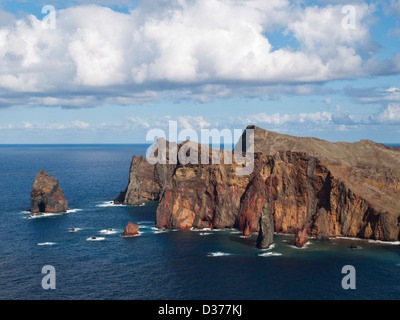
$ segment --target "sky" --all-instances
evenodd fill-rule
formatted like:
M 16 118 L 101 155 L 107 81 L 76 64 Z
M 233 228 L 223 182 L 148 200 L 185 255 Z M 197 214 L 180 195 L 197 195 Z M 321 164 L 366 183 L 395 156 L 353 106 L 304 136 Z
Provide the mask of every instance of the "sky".
M 360 1 L 316 0 L 312 1 L 268 0 L 170 0 L 100 1 L 72 0 L 16 1 L 0 0 L 0 144 L 127 143 L 148 143 L 146 136 L 151 129 L 164 130 L 167 140 L 170 121 L 175 122 L 179 132 L 185 129 L 202 130 L 245 129 L 250 123 L 275 132 L 299 136 L 311 136 L 332 141 L 357 141 L 365 138 L 381 143 L 400 144 L 400 0 Z

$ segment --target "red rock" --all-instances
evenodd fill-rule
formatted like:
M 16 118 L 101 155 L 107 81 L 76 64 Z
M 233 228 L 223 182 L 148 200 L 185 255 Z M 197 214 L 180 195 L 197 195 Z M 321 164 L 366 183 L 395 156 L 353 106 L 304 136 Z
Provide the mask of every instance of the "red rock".
M 135 205 L 138 201 L 153 200 L 160 201 L 156 212 L 156 228 L 238 228 L 246 234 L 261 231 L 260 224 L 264 210 L 264 225 L 259 241 L 264 247 L 271 243 L 273 233 L 298 233 L 298 244 L 305 243 L 307 236 L 317 237 L 321 234 L 327 237 L 335 237 L 339 236 L 390 241 L 400 240 L 400 168 L 399 164 L 400 148 L 387 147 L 380 144 L 365 140 L 354 143 L 337 142 L 333 143 L 313 138 L 296 137 L 275 133 L 251 125 L 247 129 L 254 129 L 254 170 L 250 175 L 240 176 L 234 170 L 240 166 L 236 163 L 215 165 L 211 164 L 189 165 L 179 163 L 150 165 L 145 158 L 133 157 L 130 174 L 130 182 L 125 192 L 121 195 L 120 203 Z M 178 146 L 178 150 L 187 143 L 185 142 Z
M 307 242 L 308 240 L 307 231 L 307 227 L 303 227 L 302 229 L 298 229 L 295 235 L 295 246 L 299 248 L 303 247 Z
M 245 237 L 249 237 L 250 235 L 250 225 L 251 224 L 247 223 L 243 232 L 242 236 Z
M 60 213 L 68 211 L 68 202 L 64 196 L 64 192 L 59 186 L 58 180 L 52 177 L 47 173 L 43 170 L 41 170 L 36 177 L 31 191 L 31 207 L 30 211 L 35 214 L 42 213 Z
M 122 236 L 127 237 L 134 236 L 139 234 L 139 228 L 136 224 L 129 222 L 128 223 L 122 235 Z

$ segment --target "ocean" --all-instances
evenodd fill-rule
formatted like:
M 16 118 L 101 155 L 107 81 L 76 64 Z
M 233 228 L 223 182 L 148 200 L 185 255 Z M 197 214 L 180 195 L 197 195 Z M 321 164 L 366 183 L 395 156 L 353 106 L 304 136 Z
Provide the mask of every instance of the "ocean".
M 148 203 L 143 206 L 114 206 L 110 203 L 128 184 L 130 162 L 133 154 L 145 155 L 147 145 L 2 145 L 0 152 L 0 299 L 21 299 L 26 300 L 47 299 L 54 300 L 65 299 L 84 300 L 88 299 L 135 300 L 231 300 L 382 299 L 400 299 L 400 244 L 351 239 L 334 239 L 330 242 L 319 242 L 311 238 L 305 248 L 297 249 L 292 245 L 293 235 L 275 235 L 275 245 L 267 251 L 255 248 L 256 234 L 244 239 L 238 230 L 158 230 L 154 226 L 157 203 Z M 71 208 L 67 213 L 29 219 L 30 193 L 34 179 L 41 168 L 58 179 Z M 356 288 L 345 290 L 342 286 L 342 268 L 347 265 L 354 266 Z M 55 269 L 55 289 L 44 290 L 42 281 L 46 274 L 41 269 L 49 265 Z M 120 237 L 128 221 L 140 226 L 140 236 L 128 238 Z M 357 243 L 358 249 L 349 249 L 351 243 Z

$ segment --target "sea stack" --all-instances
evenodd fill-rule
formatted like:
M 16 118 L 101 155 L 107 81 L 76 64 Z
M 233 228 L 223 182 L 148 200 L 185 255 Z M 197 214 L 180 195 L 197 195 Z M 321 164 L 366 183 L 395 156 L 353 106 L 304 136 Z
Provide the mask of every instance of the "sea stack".
M 299 248 L 301 248 L 306 244 L 308 240 L 307 231 L 307 227 L 303 227 L 302 229 L 298 229 L 295 234 L 295 246 Z
M 64 192 L 59 186 L 58 180 L 52 177 L 47 173 L 43 170 L 41 170 L 36 177 L 31 192 L 31 207 L 30 211 L 35 214 L 40 213 L 62 213 L 68 211 L 68 202 L 64 196 Z
M 134 236 L 139 234 L 139 228 L 136 224 L 129 222 L 128 223 L 122 235 L 124 237 L 129 237 Z

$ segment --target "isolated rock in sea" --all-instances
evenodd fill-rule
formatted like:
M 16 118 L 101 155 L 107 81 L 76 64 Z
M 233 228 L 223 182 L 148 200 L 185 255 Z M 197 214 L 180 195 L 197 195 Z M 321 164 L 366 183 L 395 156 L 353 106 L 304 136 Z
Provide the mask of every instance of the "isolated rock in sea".
M 245 237 L 249 237 L 250 235 L 250 228 L 249 224 L 246 224 L 245 228 L 244 228 L 242 236 Z
M 307 227 L 303 227 L 302 229 L 298 229 L 295 234 L 295 238 L 294 243 L 296 247 L 300 248 L 304 246 L 307 242 L 308 240 L 307 231 Z
M 259 228 L 259 232 L 257 240 L 257 247 L 261 249 L 268 249 L 274 242 L 273 238 L 274 234 L 274 221 L 270 207 L 267 203 L 263 208 L 260 219 Z
M 159 201 L 156 216 L 156 228 L 238 228 L 246 234 L 259 231 L 258 244 L 264 248 L 271 243 L 271 232 L 293 234 L 300 230 L 310 237 L 354 237 L 387 241 L 400 241 L 400 148 L 389 147 L 367 140 L 351 143 L 340 142 L 334 143 L 314 138 L 297 137 L 275 133 L 253 126 L 248 126 L 237 145 L 242 145 L 248 130 L 254 130 L 254 169 L 250 175 L 236 175 L 236 169 L 242 165 L 233 161 L 229 164 L 213 164 L 212 160 L 217 154 L 223 159 L 228 153 L 186 141 L 177 146 L 178 153 L 196 145 L 199 151 L 198 157 L 210 158 L 209 164 L 185 164 L 172 156 L 174 163 L 150 165 L 145 158 L 133 156 L 129 184 L 120 197 L 120 203 L 133 204 L 150 200 Z M 159 139 L 158 144 L 167 143 Z
M 139 234 L 139 228 L 136 224 L 129 222 L 128 223 L 122 235 L 122 236 L 127 237 L 134 236 Z
M 31 192 L 31 213 L 39 214 L 40 213 L 62 213 L 68 211 L 68 202 L 64 196 L 64 192 L 59 186 L 58 180 L 52 177 L 47 173 L 43 170 L 41 170 L 36 177 Z

